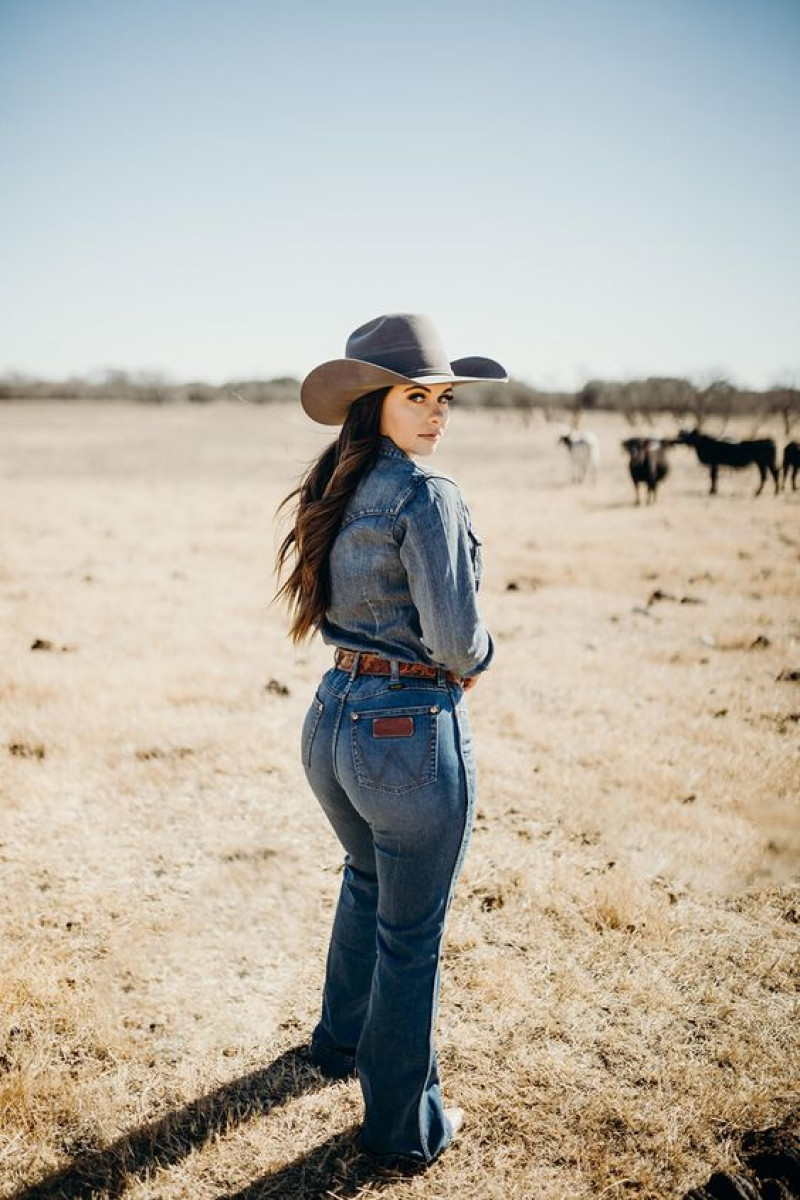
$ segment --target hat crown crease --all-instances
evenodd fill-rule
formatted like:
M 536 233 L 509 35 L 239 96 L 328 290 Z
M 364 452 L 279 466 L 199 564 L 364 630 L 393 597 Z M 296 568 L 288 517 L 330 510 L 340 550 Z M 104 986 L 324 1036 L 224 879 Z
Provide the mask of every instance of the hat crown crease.
M 346 357 L 370 363 L 412 378 L 417 375 L 454 375 L 441 338 L 429 318 L 422 315 L 406 314 L 388 314 L 369 322 L 353 332 L 347 340 Z

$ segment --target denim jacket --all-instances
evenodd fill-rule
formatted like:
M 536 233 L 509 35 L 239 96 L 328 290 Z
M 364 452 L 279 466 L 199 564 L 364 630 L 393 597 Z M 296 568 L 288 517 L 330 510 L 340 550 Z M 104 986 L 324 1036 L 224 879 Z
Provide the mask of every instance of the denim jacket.
M 481 580 L 481 546 L 457 485 L 448 477 L 420 467 L 387 436 L 381 436 L 377 461 L 359 483 L 346 508 L 342 524 L 330 551 L 331 602 L 320 630 L 324 642 L 346 649 L 371 652 L 402 661 L 440 665 L 464 677 L 478 675 L 489 666 L 495 647 L 478 611 L 476 595 Z

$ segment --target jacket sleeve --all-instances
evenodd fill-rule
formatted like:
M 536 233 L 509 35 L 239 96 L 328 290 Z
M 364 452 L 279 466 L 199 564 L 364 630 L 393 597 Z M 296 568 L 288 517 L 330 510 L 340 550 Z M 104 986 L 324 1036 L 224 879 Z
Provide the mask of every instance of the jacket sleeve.
M 494 651 L 493 643 L 478 610 L 476 595 L 477 591 L 467 513 L 457 485 L 446 478 L 431 476 L 421 483 L 400 511 L 394 527 L 401 560 L 406 570 L 411 597 L 419 616 L 422 641 L 432 661 L 462 676 L 475 676 L 489 667 Z

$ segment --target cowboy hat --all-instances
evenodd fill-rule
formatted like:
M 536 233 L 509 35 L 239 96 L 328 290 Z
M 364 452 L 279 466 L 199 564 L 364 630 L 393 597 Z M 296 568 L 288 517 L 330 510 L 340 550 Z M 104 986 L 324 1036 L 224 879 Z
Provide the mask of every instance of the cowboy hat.
M 301 384 L 301 403 L 306 413 L 316 422 L 326 425 L 337 425 L 343 422 L 350 406 L 357 398 L 379 388 L 415 382 L 427 385 L 446 383 L 453 385 L 484 381 L 506 381 L 508 377 L 504 368 L 495 360 L 483 357 L 468 357 L 449 361 L 439 334 L 429 317 L 417 314 L 388 314 L 377 317 L 356 329 L 347 340 L 344 358 L 324 362 L 309 373 Z

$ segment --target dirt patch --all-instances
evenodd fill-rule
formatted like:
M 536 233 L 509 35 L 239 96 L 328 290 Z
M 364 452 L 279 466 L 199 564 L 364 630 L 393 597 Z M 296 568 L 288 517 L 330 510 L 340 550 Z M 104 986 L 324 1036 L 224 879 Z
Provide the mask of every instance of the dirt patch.
M 8 751 L 13 757 L 43 760 L 46 754 L 46 749 L 44 745 L 40 743 L 33 744 L 25 742 L 12 742 L 8 744 Z

